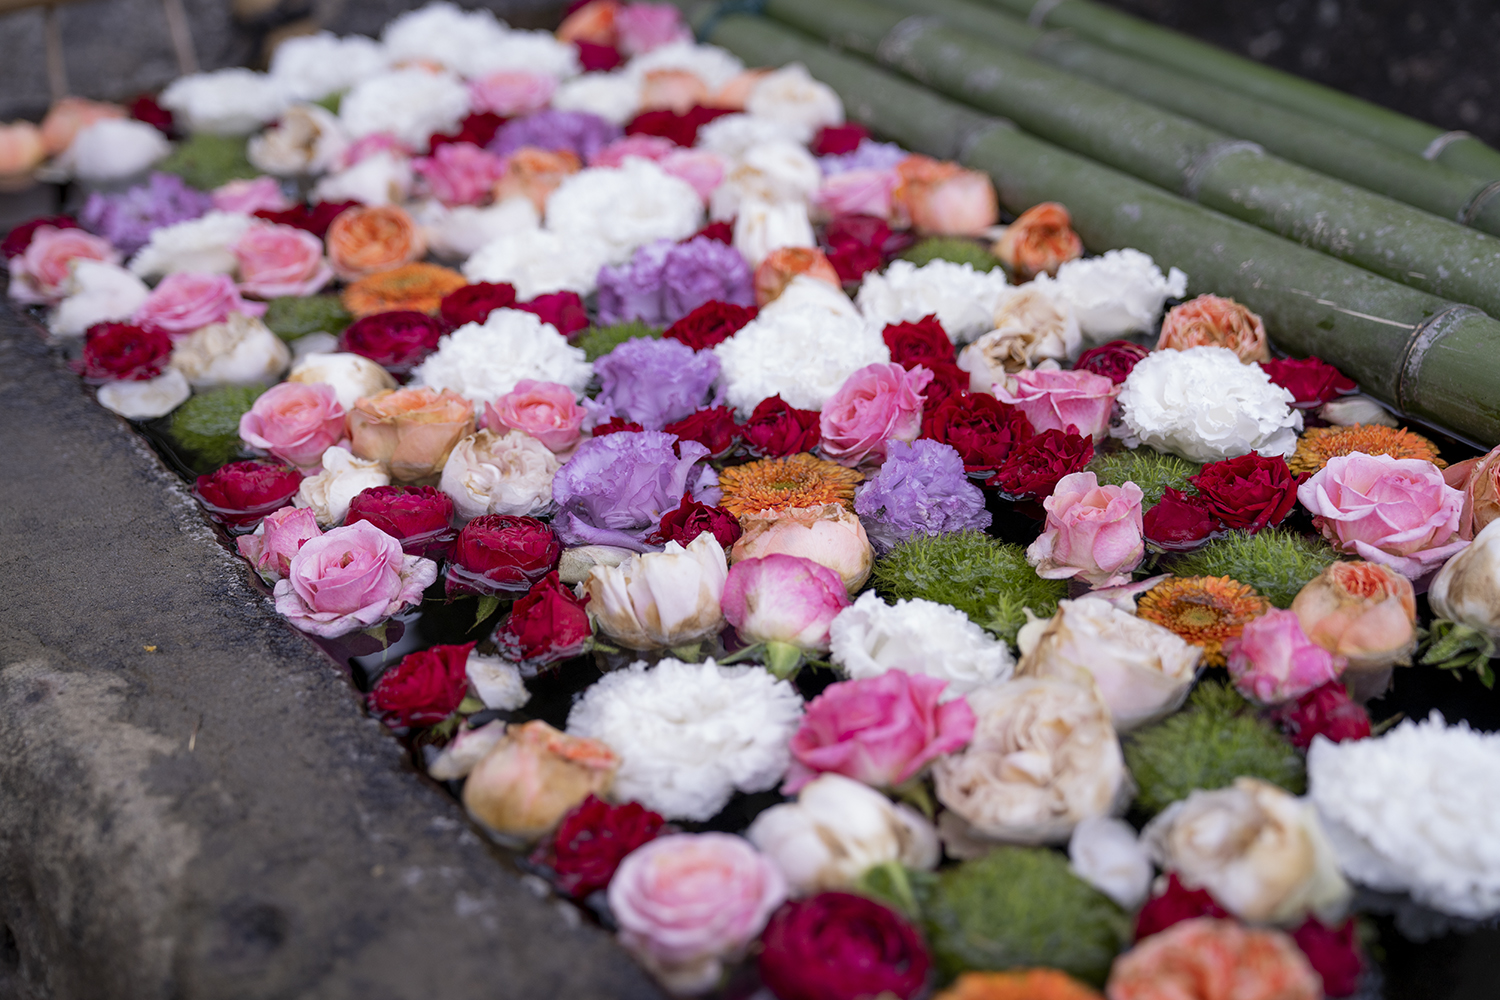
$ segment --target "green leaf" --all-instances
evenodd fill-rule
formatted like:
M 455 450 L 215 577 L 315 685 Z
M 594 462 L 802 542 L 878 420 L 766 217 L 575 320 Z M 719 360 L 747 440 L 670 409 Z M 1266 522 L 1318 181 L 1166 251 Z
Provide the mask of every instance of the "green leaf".
M 471 629 L 476 628 L 496 611 L 500 603 L 500 597 L 493 595 L 479 596 L 475 619 Z
M 1496 653 L 1496 644 L 1488 634 L 1464 624 L 1435 618 L 1419 649 L 1418 663 L 1456 672 L 1467 669 L 1475 672 L 1486 689 L 1494 689 L 1495 678 L 1491 662 Z
M 467 694 L 462 701 L 456 711 L 458 715 L 470 715 L 483 710 L 487 707 L 483 701 L 472 694 Z
M 686 663 L 700 662 L 701 656 L 702 642 L 673 647 L 669 650 L 673 656 Z

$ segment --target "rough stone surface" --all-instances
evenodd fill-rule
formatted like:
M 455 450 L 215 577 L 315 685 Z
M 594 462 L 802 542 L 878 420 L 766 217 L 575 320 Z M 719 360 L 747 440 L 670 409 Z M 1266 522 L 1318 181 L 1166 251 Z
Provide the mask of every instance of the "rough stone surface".
M 602 930 L 582 924 L 572 906 L 537 894 L 471 827 L 455 802 L 406 766 L 400 747 L 363 713 L 353 688 L 328 658 L 282 622 L 248 583 L 243 566 L 221 547 L 183 488 L 125 423 L 101 408 L 15 312 L 0 306 L 0 465 L 6 477 L 0 527 L 0 997 L 117 1000 L 276 998 L 642 998 L 659 996 L 645 976 Z

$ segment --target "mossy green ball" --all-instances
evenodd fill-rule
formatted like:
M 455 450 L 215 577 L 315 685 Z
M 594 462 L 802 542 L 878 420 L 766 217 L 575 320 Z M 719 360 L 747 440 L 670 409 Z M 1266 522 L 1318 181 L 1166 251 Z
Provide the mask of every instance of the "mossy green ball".
M 265 387 L 258 386 L 228 386 L 217 388 L 192 396 L 173 413 L 170 426 L 172 437 L 185 449 L 200 457 L 204 462 L 218 466 L 226 463 L 240 451 L 242 443 L 239 433 L 239 418 L 249 410 Z
M 1287 609 L 1303 587 L 1337 559 L 1337 554 L 1325 541 L 1283 529 L 1269 529 L 1253 534 L 1233 532 L 1177 559 L 1172 566 L 1173 572 L 1181 576 L 1226 576 L 1252 587 L 1278 608 Z
M 315 295 L 304 297 L 279 297 L 271 300 L 263 320 L 267 327 L 285 341 L 292 341 L 312 333 L 327 333 L 337 336 L 353 321 L 353 317 L 344 307 L 337 295 Z
M 616 347 L 629 340 L 643 337 L 660 338 L 662 330 L 639 321 L 631 321 L 602 327 L 596 326 L 590 327 L 579 336 L 574 345 L 584 350 L 587 360 L 593 362 L 609 353 Z
M 960 264 L 970 264 L 978 271 L 988 272 L 999 266 L 1001 262 L 979 244 L 969 239 L 947 237 L 935 237 L 922 240 L 899 255 L 899 259 L 908 261 L 920 267 L 934 260 L 940 259 Z
M 243 137 L 197 134 L 178 144 L 170 154 L 156 165 L 155 170 L 179 175 L 190 186 L 204 190 L 211 190 L 235 179 L 254 179 L 262 174 L 246 158 L 247 140 Z

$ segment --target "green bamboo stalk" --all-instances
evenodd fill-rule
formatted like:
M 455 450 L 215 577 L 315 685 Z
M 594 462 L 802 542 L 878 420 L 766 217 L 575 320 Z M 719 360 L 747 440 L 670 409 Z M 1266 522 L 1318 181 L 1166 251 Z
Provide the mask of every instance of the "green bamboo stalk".
M 1237 92 L 1077 38 L 1071 31 L 1045 31 L 997 10 L 961 0 L 875 0 L 884 6 L 910 14 L 938 18 L 951 28 L 1014 51 L 1027 53 L 1052 65 L 1244 139 L 1252 140 L 1276 155 L 1448 219 L 1500 236 L 1500 186 L 1316 119 L 1241 95 Z
M 1003 206 L 1015 213 L 1049 199 L 1066 204 L 1086 245 L 1095 252 L 1132 246 L 1152 255 L 1162 267 L 1179 266 L 1188 273 L 1190 294 L 1211 292 L 1236 298 L 1262 316 L 1276 345 L 1297 356 L 1316 355 L 1339 367 L 1370 393 L 1411 416 L 1487 448 L 1500 441 L 1500 377 L 1493 360 L 1500 355 L 1500 323 L 1474 308 L 1446 301 L 1305 248 L 1029 136 L 1008 123 L 960 105 L 771 21 L 741 14 L 718 15 L 716 6 L 676 0 L 705 31 L 704 39 L 728 49 L 750 64 L 773 66 L 798 61 L 842 96 L 848 115 L 884 137 L 935 157 L 954 158 L 993 177 Z
M 1450 132 L 1227 51 L 1088 0 L 986 0 L 991 4 L 1031 19 L 1031 23 L 1050 28 L 1064 28 L 1113 49 L 1180 70 L 1191 75 L 1298 112 L 1490 181 L 1500 176 L 1500 153 L 1465 132 Z
M 947 95 L 1009 119 L 1039 137 L 1384 276 L 1500 316 L 1500 240 L 1265 153 L 1261 148 L 1017 53 L 1001 49 L 929 18 L 909 17 L 868 0 L 766 0 L 766 15 L 880 61 Z

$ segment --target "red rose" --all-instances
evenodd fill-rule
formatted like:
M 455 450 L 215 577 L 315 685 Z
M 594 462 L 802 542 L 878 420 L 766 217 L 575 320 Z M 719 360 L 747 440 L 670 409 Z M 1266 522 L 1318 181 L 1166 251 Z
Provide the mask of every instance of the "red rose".
M 1325 995 L 1333 999 L 1354 995 L 1358 987 L 1364 963 L 1355 934 L 1355 923 L 1351 918 L 1336 929 L 1326 927 L 1315 918 L 1310 917 L 1291 935 L 1322 980 Z
M 430 148 L 434 153 L 439 146 L 448 143 L 467 143 L 483 148 L 490 142 L 507 119 L 492 112 L 479 112 L 467 115 L 460 124 L 459 130 L 455 133 L 433 135 L 430 139 Z
M 176 138 L 175 123 L 172 113 L 161 106 L 151 94 L 141 94 L 132 101 L 128 109 L 129 117 L 152 126 L 169 138 Z
M 76 219 L 67 215 L 57 215 L 32 219 L 11 229 L 0 243 L 0 260 L 8 261 L 24 252 L 29 246 L 35 231 L 42 226 L 49 226 L 59 229 L 81 228 Z
M 1294 702 L 1278 707 L 1271 716 L 1283 730 L 1294 745 L 1306 751 L 1315 736 L 1321 735 L 1334 742 L 1365 738 L 1371 735 L 1371 721 L 1365 707 L 1352 700 L 1342 682 L 1332 681 L 1303 695 Z
M 858 281 L 867 272 L 881 267 L 891 255 L 898 252 L 912 241 L 908 235 L 894 233 L 884 220 L 873 216 L 859 215 L 844 215 L 831 220 L 824 229 L 821 242 L 827 256 L 842 281 L 849 282 Z
M 574 292 L 562 291 L 538 296 L 525 302 L 516 303 L 512 308 L 533 313 L 542 319 L 543 323 L 550 323 L 565 337 L 571 338 L 573 334 L 589 327 L 588 314 L 580 297 Z
M 1117 385 L 1123 383 L 1138 362 L 1150 353 L 1146 348 L 1132 342 L 1123 340 L 1114 340 L 1083 352 L 1073 367 L 1110 378 Z
M 809 150 L 816 156 L 839 155 L 854 152 L 863 140 L 871 137 L 869 131 L 858 124 L 847 123 L 842 125 L 823 127 L 814 138 Z
M 916 322 L 904 322 L 887 325 L 881 334 L 891 354 L 891 360 L 908 369 L 917 365 L 932 367 L 936 364 L 955 364 L 955 351 L 952 343 L 935 314 L 931 314 Z
M 515 602 L 508 617 L 495 634 L 495 641 L 506 657 L 517 662 L 535 666 L 558 661 L 579 654 L 592 635 L 592 627 L 585 606 L 589 599 L 586 594 L 582 599 L 561 584 L 556 571 L 547 574 L 531 586 L 526 595 Z
M 574 42 L 578 50 L 580 64 L 584 72 L 606 72 L 622 65 L 624 58 L 616 47 L 580 40 Z
M 682 114 L 669 110 L 653 110 L 640 113 L 625 126 L 625 134 L 630 135 L 650 135 L 666 138 L 680 146 L 691 147 L 696 144 L 699 129 L 710 122 L 731 112 L 726 109 L 695 106 Z
M 681 504 L 674 510 L 663 515 L 659 526 L 649 539 L 654 544 L 663 544 L 668 541 L 674 541 L 685 547 L 700 534 L 706 531 L 712 533 L 726 552 L 741 536 L 742 530 L 737 518 L 724 509 L 693 500 L 689 494 L 684 494 Z
M 964 462 L 966 471 L 991 473 L 1002 465 L 1014 447 L 1031 437 L 1030 424 L 1022 411 L 986 394 L 968 394 L 949 398 L 924 414 L 921 436 L 948 444 L 958 451 Z
M 643 425 L 628 421 L 621 417 L 616 416 L 594 427 L 590 434 L 594 437 L 600 437 L 615 433 L 627 433 L 644 431 Z
M 781 1000 L 853 1000 L 886 995 L 908 1000 L 923 990 L 931 959 L 920 935 L 898 913 L 867 897 L 843 892 L 826 892 L 787 903 L 773 915 L 761 938 L 762 949 L 758 963 L 762 981 Z
M 687 239 L 679 242 L 686 243 L 697 237 L 705 237 L 729 245 L 733 245 L 733 226 L 731 222 L 721 221 L 715 221 L 708 224 Z
M 289 225 L 309 232 L 321 239 L 325 238 L 328 230 L 337 216 L 347 209 L 360 205 L 354 201 L 320 202 L 311 206 L 299 205 L 287 210 L 279 211 L 265 209 L 257 210 L 253 215 L 277 224 Z
M 439 313 L 443 321 L 452 329 L 468 323 L 483 323 L 494 309 L 513 307 L 517 299 L 515 287 L 507 283 L 480 282 L 464 286 L 450 293 L 441 300 Z
M 373 361 L 393 374 L 404 376 L 436 349 L 446 329 L 441 321 L 418 311 L 401 310 L 378 313 L 355 320 L 340 334 L 338 347 L 340 351 L 356 354 Z
M 147 380 L 160 376 L 172 350 L 171 337 L 163 331 L 145 328 L 125 323 L 98 323 L 87 330 L 81 359 L 72 366 L 89 384 L 101 384 L 112 381 L 131 381 Z
M 740 439 L 740 428 L 735 419 L 734 410 L 726 406 L 717 406 L 699 410 L 685 418 L 665 425 L 662 429 L 667 433 L 674 434 L 681 440 L 695 441 L 702 444 L 710 450 L 710 457 L 719 458 L 731 452 Z
M 969 391 L 970 381 L 970 374 L 959 368 L 954 362 L 934 363 L 926 366 L 934 376 L 923 391 L 924 409 L 930 410 L 949 400 L 967 395 Z
M 353 497 L 344 524 L 367 521 L 399 541 L 407 554 L 434 559 L 446 559 L 458 532 L 451 526 L 454 510 L 453 501 L 448 495 L 431 486 L 409 486 L 389 485 L 368 488 Z
M 303 476 L 294 468 L 272 462 L 250 460 L 230 463 L 209 474 L 197 477 L 193 494 L 205 508 L 212 519 L 230 529 L 251 530 L 268 514 L 288 504 L 300 485 Z
M 1281 456 L 1266 457 L 1252 453 L 1205 466 L 1199 474 L 1188 479 L 1197 489 L 1205 505 L 1228 527 L 1254 533 L 1264 528 L 1278 524 L 1286 517 L 1295 503 L 1300 478 L 1292 475 Z
M 1093 439 L 1053 428 L 1015 446 L 995 474 L 984 484 L 998 489 L 1012 499 L 1035 499 L 1049 497 L 1062 477 L 1084 470 L 1094 455 Z
M 1167 929 L 1180 922 L 1201 917 L 1229 918 L 1228 912 L 1218 905 L 1207 891 L 1202 889 L 1190 890 L 1184 887 L 1175 873 L 1169 873 L 1167 889 L 1163 893 L 1147 901 L 1137 916 L 1134 939 L 1138 941 Z
M 1198 547 L 1220 528 L 1219 521 L 1198 496 L 1188 494 L 1167 486 L 1161 500 L 1143 515 L 1143 536 L 1158 547 L 1171 551 L 1183 551 Z
M 549 846 L 538 854 L 536 862 L 550 865 L 557 874 L 558 888 L 577 899 L 606 888 L 624 857 L 662 834 L 666 828 L 666 818 L 633 801 L 615 807 L 591 794 L 583 803 L 563 818 Z
M 449 598 L 466 594 L 492 595 L 521 593 L 528 590 L 534 582 L 556 569 L 561 555 L 561 543 L 549 526 L 536 518 L 490 514 L 476 518 L 463 527 L 455 541 L 453 554 L 445 572 L 445 591 Z
M 1286 359 L 1261 362 L 1261 366 L 1273 383 L 1290 391 L 1295 398 L 1294 406 L 1305 409 L 1320 406 L 1340 396 L 1357 390 L 1357 384 L 1343 375 L 1338 369 L 1315 357 L 1302 359 Z
M 741 429 L 742 438 L 757 457 L 778 458 L 809 451 L 821 441 L 820 412 L 793 408 L 776 395 L 761 401 Z
M 409 653 L 393 668 L 383 673 L 367 697 L 370 711 L 392 728 L 436 724 L 453 715 L 468 692 L 467 659 L 475 643 L 461 645 L 437 645 L 425 650 Z
M 885 264 L 885 255 L 874 248 L 853 243 L 845 243 L 826 251 L 826 257 L 841 281 L 847 283 L 859 282 L 866 273 L 880 269 Z
M 662 336 L 682 342 L 696 350 L 705 350 L 723 342 L 754 319 L 758 311 L 754 306 L 746 307 L 720 301 L 709 301 L 691 311 L 666 329 Z

